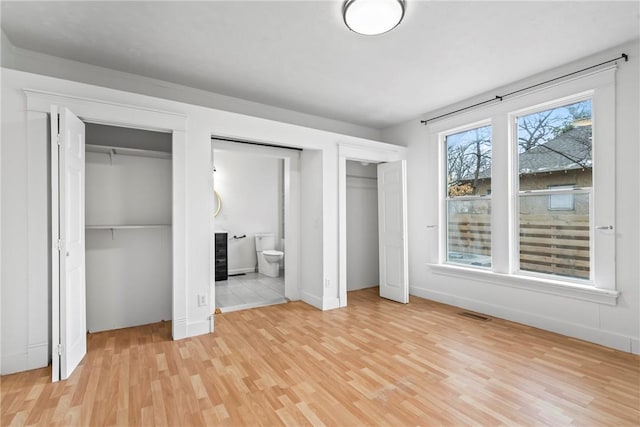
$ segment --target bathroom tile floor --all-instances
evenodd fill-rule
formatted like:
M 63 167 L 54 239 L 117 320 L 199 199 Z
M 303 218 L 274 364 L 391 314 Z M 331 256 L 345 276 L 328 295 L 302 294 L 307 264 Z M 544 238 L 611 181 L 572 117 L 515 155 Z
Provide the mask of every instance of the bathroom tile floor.
M 284 296 L 284 279 L 283 275 L 275 278 L 256 273 L 247 273 L 243 275 L 229 277 L 227 281 L 219 281 L 215 282 L 215 291 L 216 307 L 220 309 L 223 313 L 262 306 L 277 304 L 287 302 Z

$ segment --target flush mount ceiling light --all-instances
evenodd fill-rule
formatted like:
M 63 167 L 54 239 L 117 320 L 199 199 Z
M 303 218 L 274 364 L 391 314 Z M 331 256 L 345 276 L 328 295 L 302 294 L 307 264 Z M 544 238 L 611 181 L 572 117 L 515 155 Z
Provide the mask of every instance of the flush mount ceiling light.
M 343 18 L 348 28 L 357 33 L 365 35 L 375 35 L 384 33 L 389 31 L 396 27 L 401 21 L 404 15 L 405 7 L 405 0 L 346 0 L 343 6 Z

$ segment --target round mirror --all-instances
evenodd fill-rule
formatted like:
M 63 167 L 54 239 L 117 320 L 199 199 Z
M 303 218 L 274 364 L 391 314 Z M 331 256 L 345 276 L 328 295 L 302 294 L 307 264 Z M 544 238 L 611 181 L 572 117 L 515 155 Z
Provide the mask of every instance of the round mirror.
M 219 194 L 214 190 L 215 199 L 214 206 L 214 217 L 217 217 L 220 212 L 222 205 L 221 199 Z

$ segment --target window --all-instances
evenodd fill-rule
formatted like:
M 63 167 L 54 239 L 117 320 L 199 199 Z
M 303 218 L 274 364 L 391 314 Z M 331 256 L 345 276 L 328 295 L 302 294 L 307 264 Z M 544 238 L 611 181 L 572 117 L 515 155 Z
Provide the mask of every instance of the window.
M 428 149 L 432 155 L 439 154 L 439 192 L 442 196 L 438 205 L 426 205 L 426 218 L 438 217 L 438 236 L 428 240 L 429 268 L 437 274 L 549 293 L 612 305 L 616 305 L 616 193 L 624 194 L 624 190 L 616 192 L 615 171 L 616 146 L 615 135 L 615 66 L 532 91 L 429 123 L 431 144 Z M 430 171 L 437 164 L 429 159 Z M 427 183 L 429 190 L 437 188 Z
M 518 190 L 518 224 L 519 270 L 555 276 L 589 280 L 591 269 L 590 248 L 592 176 L 592 117 L 591 99 L 579 101 L 517 116 Z M 565 185 L 567 181 L 577 183 L 574 185 Z
M 548 210 L 575 210 L 575 202 L 574 195 L 570 193 L 561 193 L 559 194 L 550 194 L 548 197 Z M 575 185 L 571 184 L 569 185 L 549 185 L 549 190 L 558 190 L 571 189 L 575 188 Z M 555 191 L 552 193 L 560 193 Z
M 491 267 L 491 202 L 490 198 L 491 180 L 491 126 L 482 126 L 447 135 L 443 138 L 446 149 L 446 243 L 447 247 L 446 262 L 482 267 Z

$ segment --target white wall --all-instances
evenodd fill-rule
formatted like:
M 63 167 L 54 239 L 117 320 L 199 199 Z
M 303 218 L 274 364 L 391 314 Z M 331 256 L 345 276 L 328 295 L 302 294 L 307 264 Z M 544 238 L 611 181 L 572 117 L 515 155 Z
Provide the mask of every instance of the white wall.
M 379 139 L 380 135 L 379 130 L 340 121 L 312 115 L 193 88 L 159 80 L 48 55 L 13 46 L 8 38 L 2 32 L 2 67 L 100 86 L 151 96 L 174 100 L 180 102 L 260 117 L 272 120 L 364 138 Z
M 254 237 L 256 233 L 273 233 L 276 238 L 276 249 L 281 249 L 280 240 L 283 236 L 283 159 L 228 151 L 214 150 L 215 178 L 215 188 L 222 200 L 222 208 L 216 219 L 216 228 L 229 232 L 228 253 L 228 268 L 230 274 L 254 271 L 257 263 Z M 242 239 L 233 239 L 234 235 L 238 236 L 247 235 Z
M 159 129 L 174 129 L 172 182 L 173 190 L 173 320 L 176 324 L 173 336 L 180 338 L 209 332 L 211 327 L 213 276 L 213 230 L 217 227 L 212 214 L 214 208 L 211 145 L 211 135 L 318 151 L 313 161 L 320 185 L 312 185 L 321 198 L 320 211 L 313 212 L 316 221 L 301 229 L 301 240 L 309 233 L 315 237 L 309 241 L 321 242 L 321 256 L 314 254 L 310 285 L 323 300 L 313 305 L 326 309 L 338 307 L 338 145 L 344 144 L 397 153 L 403 152 L 403 148 L 366 139 L 116 90 L 2 68 L 1 184 L 2 188 L 1 260 L 2 318 L 2 374 L 46 365 L 50 351 L 48 340 L 50 327 L 49 304 L 49 270 L 47 159 L 47 102 L 55 103 L 101 122 Z M 25 92 L 29 88 L 35 88 L 38 102 L 28 108 Z M 209 305 L 197 305 L 198 295 L 209 296 Z M 157 116 L 166 117 L 172 124 L 157 124 Z M 180 121 L 188 123 L 187 128 L 174 123 Z
M 34 367 L 28 363 L 27 340 L 29 326 L 26 315 L 29 311 L 28 283 L 30 262 L 28 234 L 28 183 L 26 170 L 30 145 L 26 144 L 27 132 L 24 99 L 18 91 L 9 91 L 2 88 L 2 113 L 3 119 L 2 128 L 1 161 L 2 231 L 1 249 L 2 259 L 1 273 L 2 279 L 2 373 L 28 369 Z M 38 148 L 43 154 L 43 163 L 46 167 L 47 142 L 44 141 Z M 48 289 L 43 285 L 42 290 L 45 303 L 43 308 L 48 311 Z M 15 106 L 23 107 L 17 114 L 6 114 Z M 48 265 L 42 266 L 48 277 Z M 46 325 L 46 310 L 43 319 Z M 48 229 L 44 218 L 45 231 Z M 39 342 L 46 338 L 41 335 Z M 47 136 L 45 127 L 43 135 Z
M 0 30 L 0 43 L 1 41 L 0 51 L 2 66 L 4 67 L 13 68 L 15 63 L 14 58 L 14 47 L 4 32 Z
M 172 261 L 171 228 L 146 229 L 86 230 L 86 267 L 87 329 L 92 332 L 115 329 L 151 323 L 172 319 Z M 123 155 L 115 155 L 87 152 L 85 171 L 85 221 L 87 225 L 134 225 L 171 224 L 171 159 Z M 93 134 L 87 127 L 87 144 L 100 143 L 100 135 Z M 118 142 L 107 140 L 101 142 L 112 143 Z
M 323 238 L 323 213 L 322 152 L 317 150 L 303 150 L 301 154 L 301 204 L 300 208 L 301 218 L 301 229 L 307 231 L 301 235 L 301 274 L 300 293 L 302 300 L 319 308 L 323 308 Z
M 416 295 L 565 334 L 631 352 L 640 353 L 640 261 L 639 254 L 640 228 L 639 223 L 640 193 L 639 189 L 640 177 L 638 165 L 640 160 L 638 118 L 640 114 L 639 97 L 640 65 L 640 45 L 635 42 L 611 50 L 492 92 L 424 116 L 429 117 L 493 97 L 497 93 L 504 93 L 619 56 L 623 52 L 629 54 L 629 63 L 620 62 L 616 76 L 616 137 L 615 144 L 616 166 L 616 196 L 616 289 L 621 292 L 616 305 L 612 306 L 545 293 L 499 285 L 488 280 L 446 276 L 429 267 L 428 262 L 437 258 L 437 231 L 426 227 L 438 223 L 438 159 L 437 146 L 429 142 L 429 128 L 420 123 L 420 117 L 382 132 L 385 139 L 408 146 L 408 190 L 410 293 Z
M 171 208 L 172 204 L 171 183 L 171 159 L 123 155 L 114 155 L 110 158 L 109 154 L 86 152 L 86 196 L 85 221 L 87 225 L 105 225 L 112 224 L 125 225 L 148 224 L 171 224 Z
M 87 302 L 87 327 L 90 332 L 96 332 L 148 324 L 172 319 L 171 280 L 172 273 L 171 262 L 171 228 L 158 229 L 117 229 L 113 231 L 113 238 L 110 230 L 88 230 L 86 234 L 86 280 Z
M 359 162 L 347 161 L 346 167 L 347 239 L 347 291 L 379 286 L 378 229 L 377 164 L 363 165 Z
M 109 146 L 147 150 L 164 153 L 171 153 L 172 149 L 172 137 L 171 133 L 165 132 L 158 132 L 132 128 L 115 126 L 93 123 L 85 123 L 86 135 L 91 139 L 87 143 L 95 145 Z

